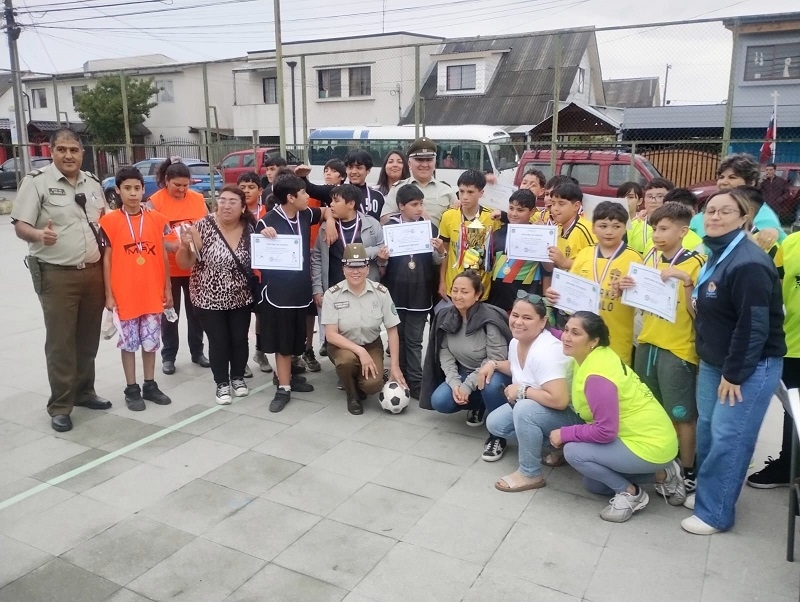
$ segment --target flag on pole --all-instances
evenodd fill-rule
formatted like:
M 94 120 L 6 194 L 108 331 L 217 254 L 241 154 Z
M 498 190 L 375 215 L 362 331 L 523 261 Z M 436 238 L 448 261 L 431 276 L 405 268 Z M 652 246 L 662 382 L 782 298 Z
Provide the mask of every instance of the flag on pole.
M 760 150 L 760 163 L 774 162 L 776 146 L 775 141 L 777 134 L 776 118 L 775 113 L 773 113 L 765 134 L 765 139 Z

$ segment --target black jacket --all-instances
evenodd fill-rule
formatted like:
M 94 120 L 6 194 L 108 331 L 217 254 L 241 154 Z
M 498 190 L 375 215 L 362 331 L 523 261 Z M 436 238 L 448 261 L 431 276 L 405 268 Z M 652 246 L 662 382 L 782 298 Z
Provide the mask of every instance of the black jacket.
M 439 312 L 435 317 L 431 326 L 423 368 L 423 374 L 419 404 L 421 408 L 432 410 L 431 397 L 434 391 L 445 379 L 439 359 L 439 350 L 441 349 L 443 336 L 448 333 L 456 333 L 461 329 L 462 319 L 457 309 L 451 306 Z M 498 328 L 507 341 L 511 342 L 512 336 L 508 323 L 508 314 L 499 308 L 484 302 L 478 302 L 468 310 L 466 334 L 470 335 L 487 324 L 492 324 Z
M 725 379 L 733 384 L 741 384 L 750 377 L 761 360 L 770 357 L 783 357 L 787 351 L 783 329 L 784 314 L 781 287 L 777 271 L 771 259 L 758 245 L 745 238 L 718 264 L 708 280 L 702 283 L 697 290 L 695 327 L 696 333 L 696 349 L 701 360 L 720 369 Z M 704 237 L 704 242 L 711 251 L 707 265 L 709 269 L 717 262 L 727 246 L 740 231 L 735 231 L 721 237 Z

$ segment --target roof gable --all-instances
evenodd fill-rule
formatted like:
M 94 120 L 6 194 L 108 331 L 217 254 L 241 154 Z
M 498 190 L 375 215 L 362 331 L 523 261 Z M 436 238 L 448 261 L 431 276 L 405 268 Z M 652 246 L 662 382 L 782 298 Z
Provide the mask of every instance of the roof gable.
M 639 108 L 659 106 L 660 102 L 659 96 L 660 84 L 658 77 L 643 78 L 617 79 L 603 81 L 606 106 L 625 108 Z

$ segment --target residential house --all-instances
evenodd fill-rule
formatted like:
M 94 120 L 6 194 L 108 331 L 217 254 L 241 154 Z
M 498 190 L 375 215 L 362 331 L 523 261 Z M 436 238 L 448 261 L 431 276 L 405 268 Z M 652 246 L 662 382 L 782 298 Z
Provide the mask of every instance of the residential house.
M 637 78 L 603 80 L 603 84 L 606 105 L 610 107 L 625 108 L 638 108 L 659 106 L 661 102 L 661 93 L 659 77 L 641 77 Z
M 373 125 L 395 125 L 413 104 L 415 85 L 415 46 L 420 46 L 420 66 L 423 74 L 427 72 L 442 42 L 442 38 L 405 32 L 390 33 L 283 43 L 283 94 L 285 106 L 285 124 L 288 144 L 303 144 L 303 133 L 317 128 L 352 124 Z M 274 49 L 247 53 L 247 61 L 234 69 L 233 134 L 250 137 L 256 129 L 262 143 L 278 143 L 279 123 L 276 55 Z M 306 94 L 307 123 L 303 123 L 302 96 L 303 88 Z M 306 76 L 303 81 L 303 62 Z
M 581 103 L 585 105 L 605 105 L 605 99 L 595 33 L 591 27 L 568 30 L 449 40 L 434 58 L 436 64 L 424 84 L 421 92 L 424 103 L 424 122 L 429 125 L 452 125 L 477 123 L 500 126 L 513 134 L 525 134 L 552 114 L 554 97 L 555 61 L 560 54 L 561 62 L 560 101 Z M 404 116 L 402 123 L 413 123 L 413 111 Z M 557 48 L 559 39 L 561 43 L 560 53 Z

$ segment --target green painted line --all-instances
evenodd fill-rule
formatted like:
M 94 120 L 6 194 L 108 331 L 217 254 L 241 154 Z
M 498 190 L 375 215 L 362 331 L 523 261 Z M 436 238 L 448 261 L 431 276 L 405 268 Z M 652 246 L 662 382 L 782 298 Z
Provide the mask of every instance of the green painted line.
M 167 435 L 216 412 L 227 406 L 217 405 L 150 435 L 65 473 L 31 488 L 12 497 L 0 502 L 0 511 L 5 509 L 34 495 L 90 470 L 151 442 Z M 273 386 L 271 382 L 250 390 L 250 395 L 264 390 L 269 387 Z M 246 398 L 237 398 L 237 402 Z

